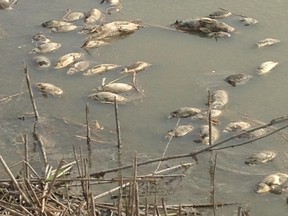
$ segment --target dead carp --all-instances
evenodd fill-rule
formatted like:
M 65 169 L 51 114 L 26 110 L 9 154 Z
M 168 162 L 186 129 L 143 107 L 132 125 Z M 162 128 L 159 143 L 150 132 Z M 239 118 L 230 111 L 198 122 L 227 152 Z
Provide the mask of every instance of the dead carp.
M 43 43 L 37 46 L 36 48 L 32 49 L 33 50 L 29 53 L 42 53 L 42 54 L 51 52 L 56 50 L 60 48 L 61 46 L 61 44 L 60 43 L 50 42 L 46 42 L 48 43 Z
M 182 107 L 170 113 L 168 117 L 169 119 L 173 117 L 176 118 L 185 118 L 193 116 L 200 113 L 201 111 L 200 109 L 191 107 Z
M 225 81 L 234 87 L 238 86 L 236 85 L 241 85 L 245 84 L 249 81 L 252 76 L 242 73 L 240 73 L 236 74 L 230 75 L 223 80 Z
M 137 73 L 146 69 L 147 67 L 151 66 L 151 64 L 143 61 L 137 61 L 136 63 L 132 64 L 129 66 L 124 67 L 121 72 L 124 73 Z
M 128 102 L 128 99 L 125 97 L 114 93 L 108 92 L 98 92 L 96 93 L 91 94 L 87 97 L 90 97 L 97 101 L 98 101 L 102 103 L 114 103 L 114 100 L 116 100 L 116 102 L 123 104 Z
M 228 103 L 229 97 L 227 92 L 223 90 L 216 90 L 211 96 L 211 108 L 214 109 L 220 109 L 222 108 Z
M 165 137 L 166 139 L 172 137 L 180 137 L 184 136 L 189 133 L 191 133 L 194 129 L 194 127 L 193 126 L 188 124 L 189 125 L 181 125 L 177 126 L 171 130 L 169 131 L 168 132 L 166 136 Z
M 203 144 L 207 144 L 208 145 L 210 141 L 209 138 L 209 125 L 202 125 L 200 131 L 200 136 Z M 218 138 L 219 140 L 220 134 L 217 128 L 213 126 L 212 125 L 211 134 L 211 144 L 213 144 Z
M 84 71 L 85 70 L 90 66 L 90 62 L 85 60 L 79 62 L 77 62 L 72 65 L 69 69 L 66 74 L 72 75 L 73 74 Z
M 227 125 L 223 131 L 224 132 L 239 132 L 247 129 L 251 127 L 251 124 L 247 122 L 239 121 L 237 122 L 232 122 Z
M 127 92 L 133 90 L 134 87 L 130 84 L 124 83 L 108 83 L 110 84 L 106 84 L 98 87 L 97 88 L 96 90 L 100 92 L 101 91 L 109 92 L 114 93 L 120 93 Z
M 97 65 L 88 70 L 84 73 L 82 74 L 86 76 L 87 76 L 99 74 L 102 74 L 110 70 L 120 67 L 119 65 L 113 64 L 99 64 L 101 65 Z
M 276 157 L 276 153 L 273 151 L 265 150 L 267 151 L 265 151 L 254 153 L 245 160 L 245 164 L 252 165 L 260 163 L 265 163 L 272 160 Z
M 37 67 L 41 69 L 49 68 L 51 66 L 51 62 L 47 57 L 43 56 L 35 56 L 33 59 L 34 62 Z
M 269 72 L 280 63 L 278 62 L 271 61 L 267 61 L 263 63 L 259 66 L 258 65 L 257 71 L 258 69 L 258 74 L 261 75 Z
M 41 82 L 36 84 L 37 87 L 42 93 L 49 94 L 56 96 L 59 96 L 63 94 L 63 90 L 60 88 L 52 84 L 48 83 Z
M 83 56 L 84 55 L 83 53 L 73 52 L 74 53 L 69 53 L 59 58 L 55 67 L 55 69 L 60 69 L 65 67 L 73 63 Z

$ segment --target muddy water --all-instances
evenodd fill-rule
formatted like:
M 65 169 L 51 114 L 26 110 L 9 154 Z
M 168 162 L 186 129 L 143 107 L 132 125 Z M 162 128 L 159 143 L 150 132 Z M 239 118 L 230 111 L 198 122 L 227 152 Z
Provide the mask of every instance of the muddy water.
M 252 118 L 265 122 L 287 113 L 287 76 L 285 68 L 287 64 L 287 32 L 286 27 L 288 1 L 283 0 L 273 1 L 245 1 L 240 3 L 235 1 L 151 1 L 125 0 L 121 12 L 106 17 L 105 21 L 141 19 L 146 27 L 125 38 L 113 40 L 110 45 L 92 50 L 85 54 L 85 58 L 96 63 L 109 63 L 125 65 L 141 60 L 151 63 L 151 67 L 137 75 L 137 83 L 145 95 L 141 100 L 133 98 L 132 103 L 119 107 L 123 143 L 122 158 L 124 164 L 130 162 L 135 151 L 139 154 L 141 160 L 160 157 L 167 143 L 163 135 L 177 124 L 177 119 L 166 119 L 170 112 L 182 106 L 205 107 L 208 90 L 224 89 L 229 92 L 230 102 L 219 124 L 220 131 L 231 121 L 240 120 L 244 112 Z M 78 11 L 87 11 L 94 7 L 105 10 L 105 6 L 96 1 L 42 1 L 28 0 L 18 2 L 12 10 L 0 11 L 0 27 L 8 33 L 0 38 L 0 91 L 2 96 L 15 94 L 22 90 L 24 94 L 0 105 L 0 143 L 1 155 L 10 163 L 18 161 L 22 151 L 19 133 L 31 134 L 33 120 L 29 119 L 22 121 L 16 118 L 32 110 L 23 76 L 23 60 L 28 64 L 32 83 L 43 81 L 52 83 L 64 89 L 64 96 L 59 98 L 45 97 L 35 91 L 35 95 L 40 115 L 44 118 L 41 132 L 49 144 L 47 148 L 48 156 L 54 164 L 62 157 L 72 158 L 72 145 L 85 147 L 85 140 L 79 139 L 75 135 L 85 136 L 85 128 L 76 122 L 85 123 L 85 104 L 89 102 L 90 118 L 99 121 L 105 129 L 96 135 L 104 144 L 94 144 L 93 157 L 97 169 L 117 166 L 117 156 L 114 115 L 113 106 L 105 104 L 100 104 L 87 98 L 92 89 L 100 85 L 104 76 L 110 81 L 118 77 L 117 73 L 89 77 L 65 75 L 67 69 L 59 70 L 50 69 L 39 72 L 32 63 L 33 55 L 28 52 L 36 46 L 31 41 L 31 36 L 41 31 L 53 40 L 62 44 L 62 48 L 48 55 L 54 66 L 59 57 L 69 52 L 81 50 L 85 35 L 74 32 L 60 34 L 52 33 L 40 26 L 42 22 L 52 19 L 60 19 L 68 7 Z M 253 192 L 256 183 L 266 175 L 277 171 L 288 172 L 287 168 L 283 164 L 287 163 L 286 150 L 287 141 L 277 134 L 266 139 L 257 141 L 247 146 L 218 151 L 218 165 L 216 180 L 217 200 L 240 202 L 249 209 L 253 215 L 287 215 L 287 207 L 285 203 L 285 195 L 276 195 L 272 194 L 258 195 Z M 230 38 L 216 40 L 165 29 L 176 20 L 204 16 L 219 8 L 227 8 L 235 13 L 253 17 L 259 21 L 255 26 L 243 26 L 238 17 L 234 16 L 223 20 L 237 29 Z M 191 169 L 186 178 L 173 195 L 169 197 L 168 202 L 182 202 L 199 203 L 208 202 L 209 188 L 209 177 L 208 170 L 210 154 L 199 156 L 199 164 Z M 173 139 L 167 151 L 167 155 L 181 154 L 202 148 L 200 144 L 192 141 L 199 138 L 196 131 L 193 135 L 177 139 Z M 245 166 L 243 162 L 249 153 L 264 149 L 271 149 L 277 151 L 279 155 L 274 162 L 258 166 Z M 253 77 L 246 85 L 233 87 L 222 81 L 227 75 L 240 72 L 249 74 Z M 279 65 L 268 74 L 258 77 L 256 68 L 263 62 L 269 60 L 280 61 Z M 282 40 L 279 44 L 265 48 L 256 48 L 255 43 L 267 37 L 272 37 Z M 237 206 L 218 209 L 225 215 L 234 215 Z M 194 121 L 195 128 L 199 127 L 202 122 Z M 188 118 L 179 123 L 192 123 Z M 170 166 L 178 163 L 171 161 L 166 164 Z M 84 22 L 80 21 L 76 25 L 82 26 Z M 34 161 L 40 160 L 38 156 L 34 156 Z M 130 83 L 130 77 L 124 80 Z

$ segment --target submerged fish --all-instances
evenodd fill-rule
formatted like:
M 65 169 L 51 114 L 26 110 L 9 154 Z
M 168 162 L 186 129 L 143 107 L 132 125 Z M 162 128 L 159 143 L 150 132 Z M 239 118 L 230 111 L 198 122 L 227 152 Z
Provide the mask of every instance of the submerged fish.
M 265 47 L 270 46 L 276 43 L 279 43 L 280 41 L 280 40 L 272 38 L 268 38 L 261 40 L 256 43 L 257 46 L 260 47 Z
M 42 93 L 49 94 L 56 96 L 59 96 L 63 94 L 63 90 L 60 88 L 50 83 L 47 83 L 41 82 L 36 84 L 37 87 Z
M 265 150 L 267 151 L 265 151 L 254 153 L 245 160 L 245 164 L 252 165 L 260 163 L 265 163 L 272 160 L 276 157 L 276 153 L 273 151 Z
M 228 11 L 224 10 L 218 10 L 220 11 L 216 11 L 210 14 L 209 15 L 210 18 L 215 19 L 220 19 L 228 17 L 232 15 L 232 13 Z
M 176 118 L 185 118 L 193 116 L 201 112 L 201 110 L 197 108 L 189 107 L 182 107 L 170 113 L 168 117 L 169 119 L 173 117 Z
M 208 145 L 210 141 L 209 138 L 209 125 L 203 125 L 201 126 L 200 135 L 201 139 L 203 144 L 207 144 Z M 212 125 L 211 132 L 211 144 L 213 144 L 218 138 L 219 140 L 220 134 L 217 128 L 213 126 Z
M 242 73 L 240 73 L 236 74 L 230 75 L 224 79 L 225 81 L 234 87 L 238 85 L 242 85 L 247 83 L 250 79 L 252 76 Z
M 108 92 L 96 92 L 98 93 L 94 93 L 88 96 L 89 97 L 90 97 L 102 103 L 114 103 L 114 100 L 116 100 L 116 102 L 123 104 L 128 102 L 128 99 L 125 97 L 114 93 Z
M 89 11 L 85 13 L 85 22 L 87 23 L 91 23 L 95 22 L 99 20 L 101 20 L 101 19 L 103 16 L 102 12 L 99 10 L 95 8 L 93 9 L 92 9 Z
M 258 70 L 258 74 L 264 74 L 269 72 L 280 63 L 278 62 L 271 61 L 267 61 L 263 63 L 257 68 Z
M 195 128 L 191 125 L 189 124 L 187 125 L 181 125 L 177 126 L 171 130 L 169 131 L 168 132 L 166 136 L 165 137 L 165 138 L 176 137 L 180 137 L 184 136 L 189 133 L 191 133 L 194 129 Z
M 63 25 L 55 27 L 52 27 L 51 30 L 52 32 L 61 33 L 75 31 L 73 30 L 77 29 L 77 26 L 75 25 L 69 24 L 71 25 Z
M 50 38 L 49 38 L 42 33 L 38 33 L 32 36 L 32 40 L 38 42 L 43 43 L 47 43 L 51 41 Z
M 244 23 L 245 26 L 253 25 L 259 22 L 255 19 L 250 17 L 246 17 L 239 20 Z
M 280 186 L 285 182 L 288 180 L 288 175 L 284 173 L 274 173 L 276 174 L 272 174 L 265 177 L 262 181 L 258 183 L 255 189 L 255 192 L 258 193 L 263 193 L 270 192 L 272 191 L 274 186 Z
M 83 73 L 83 75 L 87 76 L 99 74 L 103 74 L 103 73 L 116 68 L 120 67 L 119 65 L 113 64 L 99 64 L 101 65 L 97 65 Z
M 51 20 L 44 22 L 40 25 L 42 25 L 42 27 L 49 28 L 53 28 L 65 25 L 72 25 L 71 23 L 63 21 L 54 20 Z

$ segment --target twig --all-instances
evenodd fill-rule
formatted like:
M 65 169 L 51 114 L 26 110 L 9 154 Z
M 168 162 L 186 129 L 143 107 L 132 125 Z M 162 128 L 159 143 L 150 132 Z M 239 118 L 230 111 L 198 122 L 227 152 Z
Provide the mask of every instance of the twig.
M 12 173 L 4 160 L 0 154 L 0 161 L 4 168 L 7 173 L 11 179 L 15 186 L 18 190 L 20 194 L 21 194 L 23 198 L 26 203 L 30 204 L 30 201 L 22 190 L 19 185 Z
M 21 92 L 19 93 L 18 93 L 8 96 L 6 96 L 0 99 L 0 102 L 5 102 L 10 100 L 14 97 L 18 96 L 23 93 Z
M 38 143 L 40 150 L 41 151 L 44 163 L 45 168 L 48 164 L 47 153 L 46 155 L 45 145 L 40 135 L 40 133 L 39 135 L 36 131 L 36 127 L 35 125 L 37 124 L 37 120 L 34 125 L 34 129 L 33 136 L 34 140 Z
M 162 157 L 163 159 L 166 153 L 173 138 L 173 136 L 170 136 L 165 148 L 165 149 L 162 155 Z M 158 165 L 154 172 L 155 173 L 158 171 L 161 165 L 161 160 L 158 164 Z M 176 124 L 176 127 L 179 125 L 180 119 L 179 117 L 178 120 Z
M 116 96 L 114 99 L 114 104 L 115 116 L 116 126 L 117 138 L 118 144 L 118 148 L 121 148 L 122 143 L 121 136 L 120 124 L 118 116 L 118 105 L 116 100 Z
M 216 203 L 215 205 L 216 201 L 215 196 L 216 195 L 215 190 L 215 179 L 216 169 L 217 157 L 217 153 L 216 153 L 213 161 L 212 157 L 211 159 L 212 163 L 211 164 L 209 172 L 210 173 L 211 183 L 211 191 L 212 189 L 211 193 L 212 197 L 211 195 L 212 200 L 211 198 L 211 204 L 213 204 L 213 215 L 216 216 Z
M 168 216 L 165 202 L 164 198 L 161 198 L 162 203 L 162 207 L 164 211 L 164 216 Z
M 24 163 L 23 161 L 24 174 L 25 178 L 27 178 L 28 180 L 29 176 L 29 170 L 27 164 L 29 163 L 28 154 L 28 137 L 26 133 L 24 136 Z
M 94 201 L 92 192 L 90 192 L 89 195 L 91 205 L 91 209 L 92 213 L 91 211 L 91 216 L 96 216 L 95 207 L 95 202 Z
M 212 126 L 211 111 L 211 94 L 209 89 L 208 92 L 208 117 L 209 133 L 209 145 L 212 145 Z
M 28 88 L 31 101 L 35 117 L 35 119 L 37 122 L 39 118 L 39 114 L 37 109 L 35 100 L 31 85 L 31 83 L 28 71 L 27 65 L 24 62 L 24 71 L 25 75 Z
M 91 160 L 92 152 L 91 144 L 90 140 L 91 142 L 90 134 L 89 119 L 89 107 L 87 102 L 85 111 L 86 117 L 86 138 L 87 142 L 88 158 L 88 165 L 90 169 L 92 166 L 92 162 Z

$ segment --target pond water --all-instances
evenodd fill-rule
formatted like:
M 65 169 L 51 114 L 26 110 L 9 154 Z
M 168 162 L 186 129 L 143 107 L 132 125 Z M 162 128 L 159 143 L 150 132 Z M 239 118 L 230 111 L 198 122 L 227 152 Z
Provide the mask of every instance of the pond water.
M 17 118 L 33 111 L 24 78 L 23 61 L 27 63 L 32 83 L 43 82 L 52 83 L 62 88 L 64 92 L 63 97 L 44 97 L 34 89 L 37 106 L 45 126 L 40 130 L 49 144 L 47 148 L 48 159 L 55 164 L 62 158 L 73 158 L 72 146 L 86 148 L 86 141 L 75 136 L 85 136 L 85 127 L 77 123 L 85 124 L 85 105 L 89 102 L 90 120 L 97 120 L 105 129 L 96 135 L 103 143 L 93 143 L 93 167 L 98 170 L 117 166 L 117 140 L 115 130 L 114 107 L 109 104 L 101 104 L 86 97 L 100 84 L 105 76 L 108 82 L 121 75 L 113 72 L 107 74 L 86 77 L 81 75 L 70 76 L 66 74 L 66 69 L 56 70 L 52 67 L 47 70 L 37 70 L 32 61 L 33 55 L 29 53 L 35 46 L 30 37 L 41 31 L 54 41 L 63 44 L 60 49 L 47 55 L 55 66 L 59 57 L 69 52 L 80 51 L 85 53 L 85 59 L 92 61 L 96 64 L 109 63 L 124 65 L 129 65 L 139 60 L 151 63 L 152 66 L 137 74 L 136 80 L 143 95 L 142 100 L 136 99 L 125 105 L 119 105 L 119 114 L 123 146 L 121 151 L 122 163 L 126 164 L 131 162 L 136 151 L 141 161 L 148 159 L 161 157 L 166 145 L 165 134 L 177 124 L 177 119 L 167 119 L 169 113 L 183 106 L 206 108 L 207 92 L 222 89 L 228 92 L 230 100 L 217 128 L 222 131 L 229 122 L 241 120 L 244 114 L 263 122 L 268 122 L 272 119 L 287 114 L 287 73 L 285 69 L 287 62 L 287 33 L 286 26 L 288 2 L 284 0 L 268 1 L 246 1 L 209 0 L 195 1 L 123 0 L 123 7 L 119 12 L 105 17 L 104 21 L 125 20 L 142 20 L 145 26 L 127 37 L 115 39 L 108 45 L 85 52 L 80 48 L 87 36 L 76 31 L 65 33 L 53 33 L 41 27 L 41 23 L 51 19 L 61 19 L 67 7 L 77 11 L 87 11 L 94 7 L 104 11 L 107 6 L 95 0 L 77 0 L 47 1 L 26 0 L 17 2 L 13 10 L 0 10 L 0 28 L 6 32 L 0 39 L 0 91 L 2 97 L 23 91 L 22 95 L 0 104 L 0 152 L 7 163 L 11 164 L 18 161 L 22 154 L 22 146 L 19 141 L 19 134 L 26 133 L 32 141 L 33 120 L 27 118 L 23 121 Z M 254 193 L 254 187 L 264 176 L 276 172 L 288 172 L 287 163 L 287 141 L 277 134 L 244 146 L 218 151 L 216 175 L 216 201 L 230 202 L 235 201 L 250 209 L 252 215 L 288 215 L 285 195 L 264 194 L 260 195 Z M 171 24 L 178 20 L 206 16 L 220 7 L 225 8 L 234 13 L 252 17 L 260 21 L 254 26 L 245 26 L 239 20 L 239 16 L 232 16 L 223 20 L 237 29 L 230 38 L 206 38 L 169 29 Z M 199 156 L 199 164 L 193 166 L 182 183 L 168 199 L 167 203 L 201 203 L 208 202 L 209 190 L 209 167 L 210 153 Z M 199 138 L 196 132 L 185 137 L 173 139 L 165 155 L 184 154 L 204 147 L 192 141 Z M 277 151 L 278 155 L 274 162 L 257 166 L 246 166 L 243 161 L 250 153 L 268 149 Z M 235 73 L 245 73 L 252 76 L 251 80 L 245 85 L 234 87 L 224 82 L 224 78 Z M 267 60 L 278 61 L 279 65 L 268 74 L 261 76 L 257 75 L 257 67 Z M 257 48 L 255 42 L 268 37 L 276 38 L 282 41 L 270 47 Z M 238 205 L 218 209 L 219 213 L 225 215 L 234 215 Z M 181 119 L 180 124 L 191 123 L 198 129 L 203 122 Z M 163 162 L 163 165 L 173 166 L 181 162 L 191 162 L 190 158 L 176 161 Z M 83 26 L 83 21 L 76 21 L 77 26 Z M 123 80 L 129 83 L 132 78 L 128 77 Z M 35 165 L 39 158 L 35 156 Z M 155 169 L 156 165 L 146 170 Z M 221 139 L 228 138 L 224 134 Z

